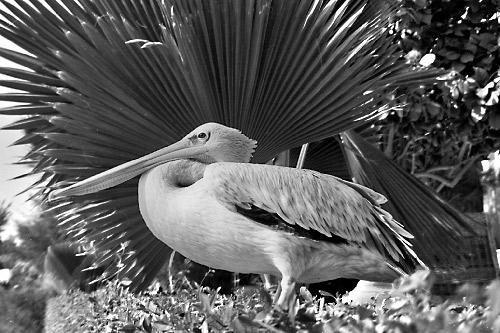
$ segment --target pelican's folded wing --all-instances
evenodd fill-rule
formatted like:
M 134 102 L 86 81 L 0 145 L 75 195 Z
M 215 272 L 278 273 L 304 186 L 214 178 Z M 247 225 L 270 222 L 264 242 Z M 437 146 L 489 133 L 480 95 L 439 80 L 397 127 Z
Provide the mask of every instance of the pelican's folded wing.
M 282 220 L 290 225 L 297 225 L 304 229 L 318 232 L 329 237 L 340 237 L 352 244 L 356 244 L 380 253 L 406 271 L 411 271 L 420 264 L 408 241 L 412 236 L 382 208 L 377 205 L 385 200 L 383 196 L 363 186 L 350 183 L 335 177 L 311 171 L 267 165 L 230 163 L 215 163 L 206 168 L 204 179 L 212 183 L 210 187 L 222 203 L 233 209 L 257 207 L 270 213 L 278 215 Z

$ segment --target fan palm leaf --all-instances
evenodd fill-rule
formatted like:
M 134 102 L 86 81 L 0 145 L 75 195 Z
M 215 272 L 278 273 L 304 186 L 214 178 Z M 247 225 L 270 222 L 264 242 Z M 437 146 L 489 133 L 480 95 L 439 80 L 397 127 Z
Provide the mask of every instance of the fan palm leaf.
M 438 282 L 443 282 L 442 291 L 447 293 L 456 288 L 455 283 L 469 281 L 484 282 L 494 279 L 498 271 L 495 249 L 491 247 L 487 232 L 486 223 L 474 220 L 468 215 L 460 212 L 442 199 L 415 177 L 404 170 L 391 160 L 373 144 L 366 140 L 377 142 L 377 131 L 370 130 L 359 133 L 351 130 L 342 133 L 338 136 L 318 142 L 311 143 L 304 167 L 354 180 L 375 190 L 388 198 L 384 208 L 407 228 L 415 236 L 414 247 L 415 251 L 428 266 L 437 273 Z M 291 151 L 292 164 L 298 154 L 298 148 Z M 450 281 L 455 284 L 450 287 Z
M 350 130 L 328 139 L 308 144 L 307 156 L 304 161 L 303 167 L 338 176 L 348 180 L 354 180 L 379 192 L 389 199 L 384 208 L 400 222 L 414 235 L 414 250 L 430 269 L 435 273 L 436 281 L 433 292 L 446 295 L 454 294 L 458 286 L 464 283 L 487 283 L 499 275 L 499 270 L 496 254 L 491 237 L 488 233 L 487 224 L 480 214 L 463 214 L 442 199 L 415 177 L 404 170 L 377 148 L 380 139 L 377 127 L 371 126 L 354 131 Z M 295 165 L 301 149 L 297 148 L 290 150 L 290 165 Z M 312 287 L 327 290 L 338 283 L 329 281 Z
M 477 281 L 486 282 L 496 277 L 499 272 L 495 249 L 490 246 L 486 225 L 473 220 L 470 216 L 464 214 L 445 202 L 435 193 L 415 177 L 409 174 L 386 156 L 378 149 L 370 144 L 354 131 L 348 131 L 341 134 L 347 162 L 352 176 L 360 183 L 374 189 L 387 197 L 388 201 L 384 207 L 415 236 L 414 248 L 424 262 L 438 274 L 438 278 L 447 282 L 454 281 Z
M 0 33 L 24 49 L 26 54 L 0 48 L 0 55 L 25 67 L 25 69 L 0 68 L 0 72 L 13 78 L 2 81 L 2 85 L 21 90 L 19 94 L 2 95 L 0 99 L 21 101 L 23 105 L 1 109 L 2 114 L 27 116 L 8 128 L 25 129 L 26 135 L 15 144 L 28 144 L 32 147 L 25 159 L 33 165 L 32 173 L 41 174 L 41 180 L 34 185 L 43 197 L 52 189 L 69 184 L 169 144 L 203 122 L 214 121 L 238 128 L 259 142 L 253 162 L 265 162 L 280 152 L 308 142 L 317 141 L 368 122 L 378 116 L 386 107 L 385 94 L 401 86 L 419 85 L 434 79 L 440 73 L 436 71 L 414 71 L 408 68 L 388 31 L 388 20 L 397 10 L 392 4 L 382 10 L 365 0 L 324 1 L 302 0 L 242 0 L 226 1 L 170 0 L 47 0 L 46 5 L 36 0 L 27 0 L 14 5 L 4 1 L 0 14 Z M 62 224 L 73 238 L 93 245 L 100 255 L 97 265 L 111 265 L 107 276 L 126 276 L 133 281 L 132 287 L 139 290 L 149 283 L 171 251 L 150 233 L 139 214 L 136 189 L 137 178 L 115 188 L 78 198 L 67 198 L 54 207 Z

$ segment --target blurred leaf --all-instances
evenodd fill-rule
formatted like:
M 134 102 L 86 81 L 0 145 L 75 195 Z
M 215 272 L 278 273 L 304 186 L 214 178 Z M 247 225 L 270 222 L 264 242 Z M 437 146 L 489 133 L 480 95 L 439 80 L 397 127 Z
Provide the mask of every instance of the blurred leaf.
M 9 220 L 11 215 L 11 210 L 10 212 L 11 206 L 12 204 L 3 200 L 1 201 L 0 202 L 0 227 L 5 225 Z
M 473 61 L 474 59 L 474 55 L 471 53 L 463 53 L 460 57 L 460 61 L 463 63 L 468 63 Z
M 500 280 L 493 280 L 487 287 L 485 291 L 487 296 L 487 300 L 486 305 L 489 307 L 490 311 L 488 315 L 488 321 L 491 326 L 495 320 L 500 317 Z
M 423 109 L 423 108 L 421 104 L 416 104 L 411 110 L 410 115 L 410 119 L 411 121 L 415 121 L 419 119 L 422 113 Z
M 136 326 L 131 323 L 129 323 L 119 329 L 119 331 L 127 333 L 132 333 L 136 332 L 137 328 Z
M 471 52 L 471 54 L 475 54 L 477 50 L 477 48 L 476 44 L 475 44 L 471 42 L 467 42 L 464 46 L 465 49 Z
M 313 302 L 313 297 L 311 293 L 305 286 L 301 286 L 299 291 L 300 295 L 304 300 L 307 303 Z
M 460 58 L 460 54 L 459 53 L 455 51 L 450 50 L 448 51 L 447 51 L 445 55 L 447 59 L 452 60 L 456 60 Z
M 496 90 L 491 92 L 491 94 L 489 98 L 486 102 L 485 105 L 488 106 L 493 106 L 498 104 L 499 102 L 500 92 L 500 88 L 499 88 Z
M 495 129 L 500 129 L 500 112 L 496 111 L 497 112 L 491 112 L 489 115 L 489 124 Z
M 260 288 L 259 292 L 261 301 L 262 301 L 264 309 L 264 311 L 268 311 L 271 310 L 273 304 L 273 300 L 269 292 L 266 290 L 262 288 Z
M 468 283 L 461 286 L 457 289 L 457 295 L 464 297 L 468 303 L 475 304 L 484 304 L 485 296 L 481 291 L 481 287 L 479 285 L 471 283 Z
M 407 293 L 412 292 L 418 290 L 430 290 L 434 281 L 434 278 L 430 270 L 421 270 L 414 273 L 407 277 L 401 279 L 399 284 L 396 290 L 402 293 Z
M 372 320 L 374 316 L 374 312 L 372 310 L 368 309 L 364 306 L 358 306 L 356 310 L 357 310 L 357 314 L 359 315 L 359 319 L 362 321 L 366 319 L 371 320 Z
M 477 82 L 481 85 L 484 85 L 488 79 L 489 76 L 485 69 L 484 69 L 480 67 L 474 67 L 474 77 Z
M 333 318 L 323 323 L 323 332 L 326 333 L 331 333 L 338 332 L 341 326 L 342 326 L 342 322 L 341 320 L 337 318 Z
M 469 93 L 473 91 L 477 88 L 477 83 L 474 78 L 470 77 L 469 77 L 465 80 L 464 85 L 464 91 L 465 93 Z
M 480 41 L 479 45 L 484 48 L 488 48 L 488 44 L 493 43 L 495 42 L 497 37 L 495 34 L 488 32 L 484 32 L 479 35 L 479 39 Z
M 489 87 L 486 86 L 482 88 L 476 90 L 476 94 L 479 98 L 484 99 L 488 96 L 489 92 Z
M 240 315 L 235 319 L 233 323 L 234 331 L 240 333 L 246 333 L 259 332 L 259 328 L 262 327 L 257 323 L 256 323 L 244 315 Z
M 236 313 L 236 312 L 234 309 L 234 302 L 232 301 L 225 305 L 222 312 L 222 313 L 220 317 L 221 322 L 226 326 L 229 326 L 231 323 Z
M 440 113 L 441 109 L 441 105 L 435 102 L 430 101 L 426 103 L 426 108 L 429 113 L 432 117 L 437 117 Z
M 432 21 L 433 16 L 431 15 L 433 14 L 424 14 L 426 15 L 422 15 L 421 20 L 424 24 L 430 25 Z
M 418 9 L 419 8 L 425 8 L 427 5 L 427 0 L 415 0 L 414 2 Z
M 483 106 L 476 105 L 478 106 L 474 106 L 471 113 L 472 119 L 477 122 L 481 120 L 482 120 L 486 113 L 486 108 Z
M 429 54 L 426 54 L 420 59 L 419 64 L 422 66 L 427 67 L 431 65 L 435 60 L 436 59 L 436 55 L 432 53 L 427 53 Z
M 386 300 L 386 304 L 384 305 L 388 308 L 387 315 L 390 316 L 402 313 L 402 312 L 411 311 L 412 305 L 410 300 L 406 299 L 388 299 L 390 300 Z
M 172 326 L 169 324 L 157 321 L 152 323 L 152 327 L 159 332 L 169 332 L 172 330 Z
M 466 67 L 466 65 L 460 62 L 454 61 L 452 64 L 452 69 L 459 73 L 463 71 Z
M 151 315 L 147 314 L 149 315 L 143 315 L 141 319 L 140 324 L 139 326 L 145 331 L 149 333 L 153 332 L 152 331 L 152 326 Z

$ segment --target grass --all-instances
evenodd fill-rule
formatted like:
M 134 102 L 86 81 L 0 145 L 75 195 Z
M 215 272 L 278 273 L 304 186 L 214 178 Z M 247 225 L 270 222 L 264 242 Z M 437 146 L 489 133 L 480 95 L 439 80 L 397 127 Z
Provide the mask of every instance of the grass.
M 367 332 L 461 332 L 465 333 L 500 332 L 500 281 L 494 281 L 485 288 L 469 285 L 463 286 L 454 298 L 445 300 L 435 298 L 429 293 L 430 283 L 425 274 L 419 273 L 396 283 L 391 295 L 380 296 L 368 303 L 360 305 L 346 304 L 338 297 L 332 302 L 325 302 L 324 298 L 313 297 L 303 286 L 298 293 L 296 305 L 286 314 L 273 310 L 271 294 L 259 287 L 240 288 L 231 296 L 221 295 L 216 291 L 194 286 L 185 279 L 180 279 L 164 290 L 158 285 L 139 295 L 130 294 L 123 286 L 116 282 L 92 293 L 72 292 L 51 300 L 53 306 L 49 306 L 46 332 L 177 332 Z

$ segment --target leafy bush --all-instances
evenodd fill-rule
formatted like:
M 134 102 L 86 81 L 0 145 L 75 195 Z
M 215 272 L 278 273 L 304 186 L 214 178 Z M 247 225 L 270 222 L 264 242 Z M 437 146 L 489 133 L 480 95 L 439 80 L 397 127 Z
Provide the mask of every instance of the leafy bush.
M 463 0 L 457 1 L 435 0 L 401 0 L 403 5 L 393 29 L 399 35 L 400 43 L 406 55 L 407 61 L 417 66 L 421 65 L 439 67 L 450 71 L 449 81 L 437 81 L 432 87 L 422 87 L 408 91 L 396 101 L 405 104 L 406 108 L 393 110 L 389 116 L 381 122 L 384 135 L 383 148 L 387 155 L 399 162 L 405 169 L 417 176 L 448 199 L 460 203 L 459 207 L 465 210 L 481 211 L 481 207 L 478 171 L 479 160 L 486 158 L 489 153 L 500 148 L 500 112 L 498 101 L 500 93 L 500 55 L 497 37 L 493 32 L 498 29 L 498 2 L 494 0 Z M 463 181 L 467 183 L 453 191 L 448 190 Z M 472 202 L 468 206 L 463 202 Z
M 5 333 L 27 333 L 42 332 L 47 295 L 43 290 L 36 288 L 26 288 L 6 289 L 0 288 L 0 332 Z
M 167 332 L 178 331 L 201 332 L 291 332 L 296 331 L 313 332 L 497 332 L 500 328 L 500 281 L 495 281 L 485 289 L 468 285 L 461 288 L 459 297 L 445 301 L 432 297 L 429 292 L 432 281 L 427 273 L 422 271 L 396 283 L 391 296 L 381 295 L 369 303 L 360 305 L 343 303 L 339 297 L 332 303 L 325 303 L 324 298 L 314 298 L 304 286 L 300 290 L 296 306 L 286 314 L 273 311 L 270 294 L 261 288 L 241 288 L 231 297 L 220 295 L 216 291 L 194 287 L 186 280 L 180 279 L 166 292 L 157 287 L 137 296 L 127 292 L 117 283 L 113 283 L 89 295 L 79 292 L 61 296 L 53 301 L 54 307 L 49 310 L 51 318 L 59 318 L 58 322 L 48 321 L 47 332 Z
M 19 235 L 17 240 L 9 239 L 0 243 L 0 263 L 11 269 L 12 275 L 8 285 L 4 287 L 0 286 L 0 332 L 4 333 L 15 332 L 42 332 L 46 301 L 50 295 L 42 286 L 43 269 L 42 269 L 43 259 L 48 246 L 58 238 L 59 232 L 56 228 L 56 221 L 49 213 L 41 213 L 34 216 L 29 220 L 18 223 Z M 0 225 L 7 223 L 10 216 L 9 205 L 0 203 Z

